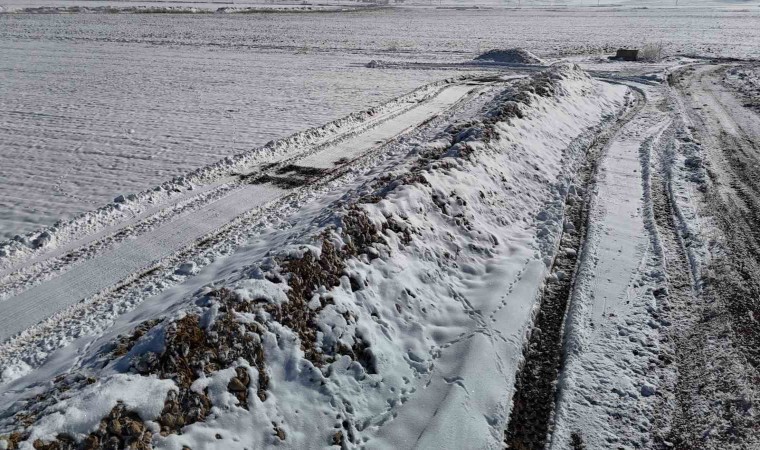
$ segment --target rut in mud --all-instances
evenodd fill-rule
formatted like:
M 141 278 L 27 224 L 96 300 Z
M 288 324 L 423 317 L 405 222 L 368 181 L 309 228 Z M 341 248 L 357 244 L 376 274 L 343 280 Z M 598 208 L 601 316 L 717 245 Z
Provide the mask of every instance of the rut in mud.
M 563 326 L 567 309 L 574 286 L 575 276 L 588 224 L 590 197 L 589 187 L 592 183 L 606 146 L 623 125 L 633 118 L 644 105 L 644 97 L 637 94 L 637 103 L 624 114 L 611 126 L 601 132 L 587 150 L 585 163 L 578 175 L 576 182 L 580 189 L 572 189 L 566 200 L 564 211 L 565 225 L 559 244 L 559 252 L 554 259 L 551 269 L 552 276 L 544 289 L 528 343 L 524 351 L 524 363 L 516 379 L 512 410 L 505 436 L 506 448 L 522 449 L 544 449 L 551 432 L 552 417 L 555 405 L 556 382 L 562 363 Z M 583 448 L 582 440 L 579 435 L 574 435 L 573 448 Z

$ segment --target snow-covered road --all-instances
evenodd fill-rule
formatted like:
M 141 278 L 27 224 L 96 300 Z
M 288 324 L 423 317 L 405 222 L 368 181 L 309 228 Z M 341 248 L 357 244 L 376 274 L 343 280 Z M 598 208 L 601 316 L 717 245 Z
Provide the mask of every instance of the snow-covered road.
M 642 388 L 652 386 L 653 376 L 641 371 L 642 359 L 650 355 L 640 347 L 653 345 L 647 322 L 652 320 L 649 313 L 654 306 L 651 294 L 654 285 L 641 277 L 654 268 L 652 258 L 657 253 L 649 229 L 650 212 L 648 178 L 648 151 L 672 123 L 669 115 L 657 107 L 664 100 L 658 90 L 632 83 L 633 87 L 642 91 L 646 104 L 636 116 L 623 127 L 609 144 L 602 158 L 598 174 L 591 187 L 594 193 L 590 203 L 589 223 L 569 309 L 568 324 L 565 331 L 566 347 L 563 368 L 559 378 L 559 395 L 551 444 L 552 449 L 566 449 L 574 434 L 582 436 L 583 442 L 591 448 L 607 448 L 638 441 L 648 433 L 635 426 L 639 416 L 650 417 L 655 400 L 641 394 Z M 616 414 L 620 417 L 618 422 L 608 420 Z
M 731 65 L 701 63 L 671 69 L 667 84 L 638 84 L 626 81 L 645 95 L 646 105 L 609 145 L 594 183 L 589 225 L 567 317 L 564 363 L 559 378 L 556 411 L 551 424 L 551 449 L 585 446 L 589 448 L 757 448 L 757 413 L 745 399 L 757 398 L 757 327 L 746 322 L 760 309 L 757 304 L 758 246 L 758 143 L 760 139 L 760 118 L 744 105 L 748 103 L 726 87 L 723 75 Z
M 174 218 L 159 226 L 124 242 L 78 264 L 73 264 L 61 274 L 25 290 L 17 295 L 0 302 L 0 343 L 67 307 L 105 291 L 153 269 L 159 261 L 179 251 L 237 218 L 287 194 L 289 190 L 266 183 L 253 185 L 244 184 L 202 207 Z M 446 87 L 432 99 L 385 121 L 373 128 L 333 144 L 320 147 L 318 151 L 289 162 L 297 166 L 333 169 L 360 156 L 379 144 L 417 126 L 449 108 L 478 87 L 465 83 L 457 83 Z

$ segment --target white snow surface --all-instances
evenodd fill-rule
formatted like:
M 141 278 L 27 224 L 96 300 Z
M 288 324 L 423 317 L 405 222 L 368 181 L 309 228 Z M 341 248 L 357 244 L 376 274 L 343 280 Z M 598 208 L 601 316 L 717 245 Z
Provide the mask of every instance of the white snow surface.
M 423 84 L 457 75 L 438 71 L 406 71 L 402 77 L 361 67 L 366 57 L 349 53 L 312 51 L 306 42 L 296 49 L 257 49 L 254 53 L 222 43 L 200 44 L 186 38 L 179 41 L 139 42 L 113 35 L 103 40 L 91 32 L 106 27 L 115 32 L 134 20 L 113 20 L 118 16 L 104 15 L 105 20 L 80 25 L 72 35 L 65 23 L 51 23 L 52 15 L 15 17 L 0 16 L 0 69 L 5 73 L 0 88 L 0 234 L 0 241 L 66 222 L 109 203 L 120 195 L 137 194 L 166 181 L 232 156 L 248 152 L 304 129 L 336 120 L 353 112 L 376 107 Z M 143 37 L 155 33 L 140 20 L 146 18 L 160 29 L 203 28 L 204 24 L 155 23 L 155 15 L 135 15 Z M 58 17 L 89 22 L 84 14 Z M 39 16 L 39 23 L 19 24 Z M 233 29 L 247 25 L 232 23 Z
M 475 60 L 481 60 L 498 62 L 503 63 L 532 64 L 539 64 L 544 63 L 537 56 L 526 50 L 519 48 L 515 48 L 513 49 L 492 49 L 476 57 Z
M 305 358 L 294 333 L 271 320 L 263 339 L 269 378 L 268 397 L 263 403 L 255 394 L 256 368 L 247 367 L 254 381 L 247 411 L 223 388 L 234 372 L 227 368 L 195 382 L 197 390 L 207 386 L 215 406 L 207 421 L 186 426 L 181 434 L 153 438 L 157 448 L 258 448 L 273 445 L 285 448 L 328 448 L 336 430 L 353 437 L 354 445 L 378 448 L 500 448 L 524 340 L 562 226 L 561 209 L 591 135 L 588 130 L 614 117 L 624 104 L 627 87 L 597 82 L 575 68 L 552 68 L 562 75 L 558 96 L 548 99 L 534 96 L 525 118 L 497 124 L 491 141 L 479 139 L 477 122 L 470 137 L 448 149 L 447 156 L 426 166 L 422 172 L 428 183 L 397 184 L 378 202 L 359 205 L 377 225 L 392 219 L 413 231 L 411 242 L 407 246 L 395 232 L 386 231 L 386 244 L 375 244 L 376 259 L 364 255 L 347 261 L 348 272 L 367 283 L 355 293 L 345 275 L 338 287 L 320 292 L 334 300 L 320 312 L 318 340 L 325 345 L 339 341 L 351 347 L 355 335 L 369 345 L 378 371 L 373 374 L 346 356 L 320 370 Z M 193 310 L 212 288 L 226 287 L 252 298 L 259 296 L 281 303 L 283 294 L 262 280 L 264 268 L 279 251 L 286 254 L 310 244 L 347 202 L 373 191 L 370 183 L 340 195 L 338 202 L 326 204 L 317 198 L 288 220 L 293 223 L 304 222 L 308 226 L 269 231 L 230 256 L 205 268 L 182 284 L 144 303 L 123 319 L 133 323 L 167 313 L 170 320 Z M 54 353 L 41 368 L 1 388 L 1 395 L 10 405 L 40 388 L 34 384 L 79 361 L 98 360 L 91 352 L 104 344 L 96 338 L 86 338 Z M 409 169 L 425 149 L 450 147 L 446 139 L 407 144 L 404 159 L 390 174 L 400 174 Z M 106 380 L 124 368 L 119 359 L 100 369 L 84 365 Z M 71 394 L 77 399 L 64 407 L 84 408 L 98 396 Z M 36 433 L 52 434 L 65 424 L 45 422 L 46 428 Z M 128 355 L 150 348 L 157 331 Z M 272 423 L 285 431 L 287 438 L 282 442 L 272 433 Z M 119 377 L 128 393 L 141 382 Z M 474 149 L 472 159 L 457 156 Z M 154 411 L 142 403 L 149 419 Z M 357 319 L 348 322 L 347 312 Z
M 225 185 L 231 181 L 230 175 L 237 173 L 247 173 L 262 164 L 275 162 L 305 152 L 311 151 L 332 140 L 345 138 L 383 122 L 435 96 L 449 80 L 438 80 L 364 111 L 350 114 L 321 126 L 301 131 L 290 136 L 270 142 L 265 145 L 221 159 L 171 180 L 137 193 L 116 197 L 113 202 L 93 211 L 89 211 L 71 220 L 58 222 L 44 230 L 28 233 L 6 242 L 0 242 L 0 276 L 70 250 L 88 241 L 92 241 L 114 231 L 116 226 L 123 227 L 156 214 L 163 208 L 175 207 L 178 211 L 192 200 Z
M 284 14 L 0 14 L 0 69 L 5 73 L 0 88 L 0 214 L 0 240 L 32 232 L 105 205 L 119 195 L 140 192 L 166 180 L 224 158 L 391 98 L 423 83 L 448 76 L 440 71 L 408 66 L 403 69 L 369 69 L 363 66 L 371 60 L 406 62 L 466 62 L 490 48 L 522 47 L 545 59 L 579 52 L 608 53 L 618 47 L 662 43 L 666 52 L 749 57 L 760 57 L 760 10 L 755 3 L 739 2 L 741 9 L 674 9 L 586 8 L 456 10 L 427 8 L 392 8 L 351 13 Z M 101 2 L 38 0 L 0 0 L 0 7 L 10 10 L 19 6 L 60 5 L 97 5 Z M 170 3 L 170 7 L 204 8 L 204 4 Z M 102 2 L 120 6 L 129 6 L 130 2 Z
M 176 389 L 172 381 L 130 374 L 115 374 L 92 384 L 78 392 L 62 394 L 58 401 L 36 425 L 31 433 L 30 442 L 37 439 L 54 440 L 58 434 L 65 433 L 82 440 L 89 433 L 96 430 L 102 418 L 106 417 L 118 402 L 123 403 L 128 409 L 137 413 L 145 420 L 150 421 L 158 417 L 164 405 L 164 400 L 169 390 Z M 33 447 L 27 443 L 22 449 L 30 449 Z
M 359 7 L 373 6 L 359 1 L 343 0 L 333 0 L 328 3 L 288 1 L 271 2 L 244 0 L 228 1 L 136 0 L 4 0 L 0 5 L 0 12 L 68 13 L 75 12 L 101 12 L 142 13 L 146 12 L 169 13 L 193 13 L 254 11 L 299 11 L 352 10 Z M 601 7 L 614 9 L 643 8 L 702 8 L 709 7 L 732 8 L 743 8 L 757 6 L 757 0 L 682 0 L 677 4 L 673 1 L 651 0 L 625 0 L 607 1 L 598 3 L 587 0 L 535 0 L 523 2 L 516 0 L 442 0 L 435 4 L 440 8 L 445 7 L 462 10 L 484 8 L 518 8 L 532 9 L 562 7 Z M 405 5 L 411 5 L 429 7 L 431 3 L 425 0 L 406 0 Z
M 650 150 L 671 123 L 670 117 L 656 106 L 663 102 L 662 94 L 656 89 L 646 89 L 648 103 L 644 109 L 617 134 L 606 150 L 595 185 L 586 240 L 569 309 L 566 328 L 565 359 L 558 387 L 559 395 L 551 449 L 565 449 L 572 433 L 580 434 L 587 448 L 615 448 L 633 444 L 648 448 L 651 424 L 647 420 L 657 403 L 654 391 L 657 381 L 655 372 L 647 370 L 649 359 L 657 356 L 659 339 L 656 302 L 652 292 L 665 275 L 656 257 L 663 251 L 648 230 L 654 229 L 647 189 Z
M 262 185 L 255 184 L 244 186 L 199 209 L 182 215 L 136 238 L 81 263 L 44 283 L 27 289 L 17 295 L 0 302 L 0 343 L 16 334 L 68 307 L 116 285 L 129 274 L 136 274 L 149 269 L 159 261 L 178 252 L 185 247 L 247 213 L 261 208 L 286 194 L 286 190 L 267 184 Z M 473 86 L 465 84 L 455 84 L 441 88 L 434 97 L 410 110 L 390 118 L 377 127 L 347 138 L 335 145 L 326 146 L 299 160 L 298 163 L 307 167 L 335 167 L 336 162 L 344 158 L 353 159 L 370 149 L 379 141 L 392 138 L 453 105 L 472 90 Z M 215 167 L 205 168 L 202 172 L 212 172 L 226 166 L 220 163 Z M 407 97 L 412 105 L 416 103 L 414 93 Z M 254 158 L 262 156 L 254 152 Z M 201 176 L 196 174 L 192 179 L 197 179 Z M 237 160 L 246 160 L 243 155 Z M 424 88 L 415 93 L 425 92 Z

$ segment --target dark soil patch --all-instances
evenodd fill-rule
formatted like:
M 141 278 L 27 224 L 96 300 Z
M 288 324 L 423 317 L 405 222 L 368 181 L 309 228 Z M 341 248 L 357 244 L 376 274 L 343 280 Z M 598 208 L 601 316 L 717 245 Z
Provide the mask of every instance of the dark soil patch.
M 292 164 L 288 164 L 280 168 L 275 172 L 278 174 L 293 173 L 304 176 L 309 177 L 317 177 L 322 176 L 330 172 L 330 169 L 318 168 L 312 167 L 300 166 Z
M 584 442 L 580 433 L 574 432 L 575 433 L 571 433 L 571 440 L 570 445 L 572 449 L 573 450 L 585 450 L 586 448 Z
M 305 180 L 299 177 L 292 177 L 276 176 L 267 174 L 263 174 L 251 179 L 247 180 L 250 184 L 271 184 L 284 189 L 292 189 L 303 186 L 307 183 Z
M 32 443 L 34 450 L 94 450 L 98 449 L 117 450 L 123 449 L 138 450 L 147 450 L 151 449 L 152 432 L 146 428 L 144 422 L 136 413 L 128 411 L 123 404 L 119 403 L 114 407 L 106 418 L 102 419 L 97 430 L 91 433 L 78 444 L 73 437 L 64 434 L 58 435 L 56 440 L 49 442 L 44 442 L 39 439 Z M 9 449 L 15 449 L 15 443 L 11 441 Z
M 580 252 L 581 236 L 577 233 L 563 233 L 559 248 L 574 248 L 576 253 L 562 254 L 557 257 L 552 267 L 552 272 L 566 274 L 565 276 L 547 284 L 540 301 L 540 308 L 534 322 L 533 328 L 524 356 L 524 364 L 517 377 L 513 406 L 505 437 L 505 442 L 508 448 L 525 450 L 530 449 L 539 450 L 545 447 L 550 428 L 550 420 L 554 407 L 555 384 L 560 369 L 562 332 L 566 310 L 573 286 L 574 276 L 577 266 L 576 255 Z M 566 217 L 570 219 L 577 230 L 585 230 L 586 215 L 582 205 L 586 202 L 576 202 L 566 206 Z
M 131 334 L 119 337 L 112 352 L 113 355 L 117 357 L 125 355 L 129 352 L 146 333 L 160 323 L 163 319 L 153 319 L 141 323 L 133 330 Z
M 351 281 L 350 274 L 346 272 L 346 260 L 366 253 L 371 259 L 377 256 L 377 252 L 372 249 L 373 244 L 386 242 L 384 235 L 385 230 L 392 230 L 400 236 L 403 243 L 407 244 L 412 240 L 410 231 L 393 220 L 389 220 L 380 228 L 376 227 L 360 209 L 354 207 L 342 216 L 338 233 L 345 244 L 339 249 L 333 242 L 328 232 L 322 238 L 319 257 L 307 250 L 302 257 L 281 261 L 281 267 L 290 289 L 287 292 L 288 302 L 281 305 L 266 304 L 262 308 L 271 314 L 272 318 L 297 333 L 306 358 L 318 367 L 333 361 L 338 355 L 347 355 L 361 364 L 370 373 L 375 373 L 376 369 L 373 355 L 360 336 L 354 336 L 355 343 L 352 347 L 340 346 L 330 349 L 317 347 L 316 335 L 318 328 L 316 320 L 322 309 L 333 302 L 330 297 L 319 297 L 319 307 L 312 309 L 308 305 L 319 288 L 323 287 L 329 290 L 340 285 L 341 277 L 348 276 Z M 357 290 L 361 288 L 354 279 L 352 286 Z

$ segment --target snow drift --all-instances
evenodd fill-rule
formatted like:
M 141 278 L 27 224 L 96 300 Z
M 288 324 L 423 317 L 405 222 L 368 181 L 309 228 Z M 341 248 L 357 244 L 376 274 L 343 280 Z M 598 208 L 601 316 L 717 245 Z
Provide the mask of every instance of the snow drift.
M 496 49 L 490 50 L 480 55 L 475 58 L 476 61 L 489 61 L 501 63 L 522 64 L 541 64 L 544 62 L 532 53 L 526 50 L 519 48 L 515 48 L 511 49 Z

